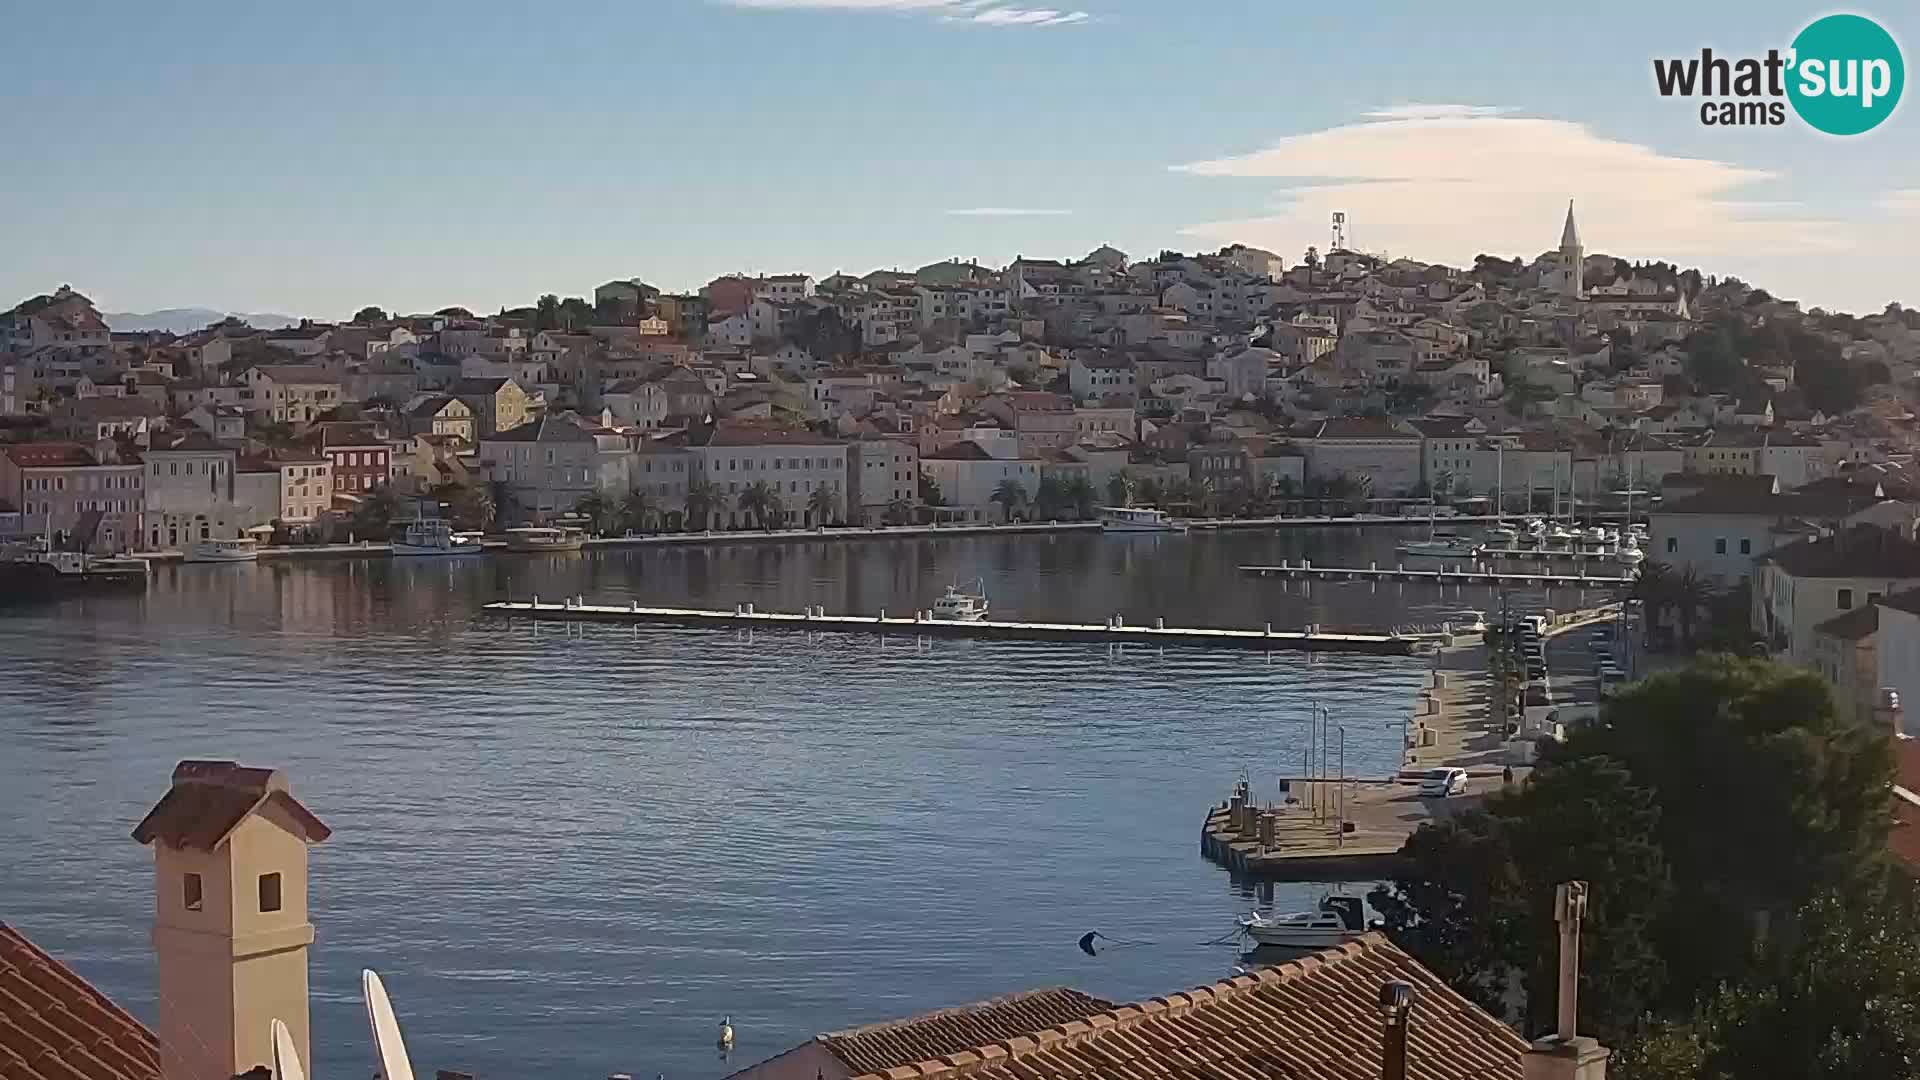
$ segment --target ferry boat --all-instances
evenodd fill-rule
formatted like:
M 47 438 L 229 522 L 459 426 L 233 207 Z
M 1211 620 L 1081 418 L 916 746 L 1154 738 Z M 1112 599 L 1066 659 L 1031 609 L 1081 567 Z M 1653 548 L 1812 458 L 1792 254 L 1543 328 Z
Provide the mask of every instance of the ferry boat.
M 1264 916 L 1252 912 L 1238 920 L 1242 931 L 1258 945 L 1298 948 L 1321 948 L 1340 945 L 1357 939 L 1366 932 L 1362 902 L 1357 896 L 1326 896 L 1315 911 Z
M 1103 530 L 1109 532 L 1183 532 L 1185 528 L 1174 521 L 1169 513 L 1158 509 L 1133 507 L 1099 507 L 1098 514 Z
M 1432 539 L 1409 541 L 1398 544 L 1396 549 L 1403 554 L 1416 557 L 1459 559 L 1471 559 L 1479 554 L 1481 546 L 1468 538 L 1460 536 L 1437 536 Z
M 403 539 L 391 543 L 392 554 L 396 556 L 437 556 L 475 554 L 483 550 L 477 534 L 453 532 L 450 523 L 443 519 L 420 519 L 407 524 Z
M 955 585 L 949 585 L 944 595 L 935 601 L 931 609 L 931 615 L 934 620 L 949 621 L 974 622 L 985 620 L 988 613 L 988 603 L 983 582 L 976 583 L 975 591 L 963 592 Z
M 573 552 L 582 550 L 587 538 L 584 530 L 568 527 L 531 527 L 510 528 L 506 533 L 508 550 L 516 552 Z
M 196 541 L 184 554 L 183 561 L 187 563 L 225 563 L 252 562 L 258 559 L 258 543 L 252 536 L 230 539 L 208 539 Z

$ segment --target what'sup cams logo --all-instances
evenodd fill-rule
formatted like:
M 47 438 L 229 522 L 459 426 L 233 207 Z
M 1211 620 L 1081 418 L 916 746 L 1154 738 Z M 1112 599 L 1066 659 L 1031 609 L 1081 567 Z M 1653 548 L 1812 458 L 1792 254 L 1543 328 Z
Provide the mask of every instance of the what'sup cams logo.
M 1701 98 L 1700 123 L 1710 126 L 1779 126 L 1787 123 L 1788 105 L 1803 122 L 1828 135 L 1858 135 L 1874 129 L 1894 113 L 1903 92 L 1905 71 L 1902 54 L 1893 36 L 1873 20 L 1854 14 L 1833 14 L 1818 19 L 1801 30 L 1787 50 L 1769 49 L 1764 57 L 1732 58 L 1718 56 L 1704 47 L 1698 57 L 1653 60 L 1656 85 L 1662 97 Z

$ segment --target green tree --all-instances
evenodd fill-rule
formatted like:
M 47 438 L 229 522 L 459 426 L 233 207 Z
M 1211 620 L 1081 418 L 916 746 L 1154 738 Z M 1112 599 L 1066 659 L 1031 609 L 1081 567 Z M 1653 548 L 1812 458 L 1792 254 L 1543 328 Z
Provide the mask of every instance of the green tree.
M 367 306 L 356 312 L 351 321 L 356 324 L 365 325 L 386 321 L 387 313 L 377 306 Z
M 586 527 L 590 533 L 597 536 L 602 535 L 611 530 L 618 516 L 619 505 L 601 492 L 593 491 L 579 498 L 571 510 L 586 519 Z
M 1694 641 L 1694 628 L 1702 609 L 1712 599 L 1713 589 L 1694 567 L 1688 565 L 1674 580 L 1671 597 L 1677 610 L 1683 647 L 1691 648 Z
M 1076 473 L 1066 484 L 1065 496 L 1068 503 L 1073 509 L 1077 518 L 1081 520 L 1087 520 L 1093 517 L 1096 506 L 1097 496 L 1090 478 L 1084 473 Z
M 888 503 L 883 513 L 883 523 L 892 526 L 906 525 L 910 522 L 912 514 L 912 507 L 910 502 L 904 498 L 896 497 Z
M 536 330 L 546 330 L 557 329 L 560 324 L 560 300 L 556 294 L 544 294 L 538 300 L 534 309 L 535 319 L 534 326 Z
M 930 508 L 937 508 L 945 505 L 944 498 L 938 483 L 929 475 L 923 472 L 918 479 L 918 493 L 922 504 Z
M 616 517 L 616 526 L 620 531 L 643 534 L 652 531 L 659 510 L 650 494 L 636 489 L 631 491 L 621 500 Z
M 689 482 L 686 498 L 686 529 L 704 531 L 711 528 L 714 515 L 725 513 L 728 507 L 728 494 L 716 484 L 710 481 L 696 479 Z
M 391 525 L 398 508 L 398 501 L 388 488 L 382 486 L 363 497 L 353 516 L 353 532 L 364 539 L 385 538 L 391 533 Z
M 456 527 L 464 531 L 488 531 L 494 526 L 498 513 L 497 497 L 492 487 L 472 484 L 459 484 L 450 482 L 436 487 L 429 492 L 430 497 L 447 508 L 448 515 Z
M 1033 497 L 1033 505 L 1039 517 L 1045 519 L 1056 519 L 1066 504 L 1066 484 L 1057 474 L 1049 472 L 1041 477 Z
M 737 504 L 741 514 L 750 516 L 758 526 L 764 529 L 773 529 L 785 517 L 779 494 L 766 481 L 756 481 L 740 493 Z
M 819 525 L 829 524 L 838 518 L 839 500 L 833 492 L 824 486 L 818 486 L 808 497 L 807 506 L 814 524 Z
M 1166 496 L 1159 481 L 1153 477 L 1149 476 L 1139 481 L 1134 494 L 1139 503 L 1152 507 L 1158 507 Z
M 990 501 L 1002 506 L 1004 520 L 1013 520 L 1016 511 L 1027 502 L 1027 494 L 1023 486 L 1016 480 L 1010 477 L 1002 480 L 990 497 Z
M 1451 501 L 1455 479 L 1455 474 L 1450 469 L 1440 469 L 1435 474 L 1432 486 L 1432 495 L 1436 502 L 1447 503 Z
M 557 315 L 559 329 L 574 331 L 592 324 L 595 316 L 594 307 L 582 297 L 568 297 L 559 304 Z
M 1106 486 L 1109 505 L 1117 507 L 1130 506 L 1134 495 L 1132 480 L 1124 473 L 1115 473 L 1109 480 Z

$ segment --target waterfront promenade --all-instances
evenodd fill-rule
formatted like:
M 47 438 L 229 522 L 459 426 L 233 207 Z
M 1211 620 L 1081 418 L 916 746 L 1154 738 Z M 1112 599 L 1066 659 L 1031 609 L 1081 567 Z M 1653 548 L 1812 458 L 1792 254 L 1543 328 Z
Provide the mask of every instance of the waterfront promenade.
M 1202 828 L 1202 854 L 1236 872 L 1278 881 L 1330 881 L 1375 880 L 1393 876 L 1404 841 L 1423 823 L 1467 810 L 1504 783 L 1503 770 L 1511 766 L 1519 778 L 1527 771 L 1524 757 L 1490 716 L 1491 682 L 1485 645 L 1438 649 L 1433 667 L 1411 706 L 1403 767 L 1395 775 L 1366 778 L 1302 769 L 1298 763 L 1282 763 L 1280 778 L 1254 776 L 1241 807 L 1231 798 L 1210 808 Z M 1462 768 L 1470 775 L 1466 793 L 1446 798 L 1422 798 L 1417 785 L 1427 771 L 1443 767 Z M 1617 616 L 1617 603 L 1556 616 L 1547 636 L 1553 638 Z M 1362 717 L 1358 723 L 1398 723 L 1383 717 Z M 1284 798 L 1279 789 L 1279 779 L 1288 781 Z M 1355 719 L 1340 716 L 1339 721 L 1351 727 Z

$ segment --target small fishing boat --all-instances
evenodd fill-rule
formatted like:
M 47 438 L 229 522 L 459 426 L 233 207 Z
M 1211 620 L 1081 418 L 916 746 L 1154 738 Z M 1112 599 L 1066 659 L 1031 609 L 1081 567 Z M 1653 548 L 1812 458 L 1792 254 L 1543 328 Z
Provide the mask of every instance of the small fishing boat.
M 408 523 L 403 538 L 392 543 L 392 553 L 396 556 L 438 556 L 475 554 L 483 551 L 478 534 L 453 532 L 450 523 L 443 519 L 420 519 Z
M 1479 544 L 1467 538 L 1459 536 L 1438 536 L 1432 539 L 1403 542 L 1397 545 L 1397 551 L 1408 556 L 1432 558 L 1459 559 L 1470 559 L 1478 555 L 1481 549 Z
M 252 562 L 258 560 L 258 542 L 250 536 L 231 539 L 207 539 L 196 541 L 182 557 L 185 563 L 227 563 Z
M 1184 527 L 1174 521 L 1168 512 L 1151 508 L 1127 507 L 1100 507 L 1097 514 L 1104 532 L 1184 532 Z
M 1328 896 L 1323 898 L 1316 911 L 1268 915 L 1251 913 L 1238 920 L 1242 931 L 1258 945 L 1300 948 L 1321 948 L 1340 945 L 1358 938 L 1366 932 L 1363 903 L 1358 897 Z
M 1509 526 L 1499 525 L 1486 530 L 1484 538 L 1493 546 L 1508 548 L 1513 547 L 1519 538 L 1519 531 Z
M 932 619 L 945 621 L 975 622 L 984 620 L 988 613 L 988 601 L 984 591 L 984 583 L 976 582 L 975 591 L 962 592 L 957 585 L 949 585 L 944 595 L 935 601 L 931 609 Z
M 510 528 L 506 533 L 507 550 L 518 552 L 537 553 L 546 552 L 575 552 L 583 548 L 587 538 L 584 530 L 567 527 L 529 527 Z

